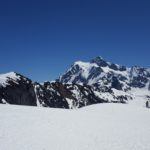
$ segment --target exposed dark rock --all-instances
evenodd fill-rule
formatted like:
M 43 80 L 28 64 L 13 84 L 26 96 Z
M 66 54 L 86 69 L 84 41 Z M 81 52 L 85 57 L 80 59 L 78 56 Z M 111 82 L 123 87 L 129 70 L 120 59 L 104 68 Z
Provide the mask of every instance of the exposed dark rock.
M 111 64 L 109 67 L 114 70 L 119 70 L 118 66 L 115 64 Z
M 95 63 L 99 66 L 101 67 L 105 67 L 109 65 L 108 64 L 105 60 L 104 61 L 102 57 L 96 57 L 96 58 L 91 60 L 91 63 Z
M 44 83 L 44 85 L 36 85 L 36 94 L 41 105 L 46 107 L 65 108 L 75 108 L 75 107 L 79 108 L 87 105 L 104 102 L 105 101 L 101 99 L 96 96 L 92 90 L 90 86 L 83 85 L 83 86 L 75 84 L 63 84 L 59 82 L 50 83 L 50 82 L 48 83 Z M 71 107 L 70 105 L 71 103 Z
M 36 106 L 36 98 L 34 90 L 34 87 L 31 80 L 22 76 L 18 74 L 15 75 L 19 77 L 19 80 L 15 81 L 11 79 L 8 80 L 8 85 L 6 87 L 0 86 L 0 100 L 1 100 L 0 102 L 2 103 L 2 99 L 3 99 L 8 103 L 10 104 L 23 105 Z
M 122 90 L 122 85 L 119 81 L 117 77 L 112 77 L 112 82 L 111 87 L 117 89 L 118 90 Z

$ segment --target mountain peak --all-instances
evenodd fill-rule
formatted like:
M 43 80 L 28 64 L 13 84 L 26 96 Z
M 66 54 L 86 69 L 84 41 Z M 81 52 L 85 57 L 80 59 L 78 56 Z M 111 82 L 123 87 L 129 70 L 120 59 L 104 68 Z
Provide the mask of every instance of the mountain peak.
M 101 56 L 97 56 L 97 57 L 91 60 L 90 63 L 95 63 L 99 66 L 104 67 L 108 66 L 108 62 L 105 61 Z
M 90 61 L 104 61 L 104 59 L 100 56 L 98 56 L 93 59 Z

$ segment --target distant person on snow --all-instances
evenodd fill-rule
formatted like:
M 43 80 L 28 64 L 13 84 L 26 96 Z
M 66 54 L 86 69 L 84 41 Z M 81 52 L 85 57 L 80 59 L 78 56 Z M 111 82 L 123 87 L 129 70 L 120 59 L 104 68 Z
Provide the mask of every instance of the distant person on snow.
M 149 108 L 149 101 L 146 101 L 146 107 Z

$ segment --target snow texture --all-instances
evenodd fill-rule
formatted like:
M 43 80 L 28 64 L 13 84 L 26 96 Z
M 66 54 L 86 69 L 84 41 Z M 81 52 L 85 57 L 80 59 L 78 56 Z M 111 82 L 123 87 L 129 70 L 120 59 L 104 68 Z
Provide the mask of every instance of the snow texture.
M 118 104 L 100 104 L 90 106 L 75 110 L 53 109 L 49 109 L 38 107 L 29 107 L 8 105 L 4 105 L 0 104 L 0 150 L 51 150 L 49 149 L 56 150 L 109 150 L 150 150 L 150 109 L 136 105 Z

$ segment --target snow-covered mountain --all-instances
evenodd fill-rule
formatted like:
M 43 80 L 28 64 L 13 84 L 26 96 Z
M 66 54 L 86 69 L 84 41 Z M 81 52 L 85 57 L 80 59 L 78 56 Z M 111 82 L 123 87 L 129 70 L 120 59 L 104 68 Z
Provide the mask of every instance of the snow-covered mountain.
M 130 68 L 105 61 L 102 57 L 95 57 L 97 58 L 93 59 L 89 62 L 85 62 L 79 61 L 75 62 L 73 66 L 63 75 L 61 76 L 59 80 L 63 83 L 67 83 L 71 84 L 74 83 L 83 85 L 84 84 L 92 85 L 97 84 L 100 86 L 103 86 L 112 87 L 119 90 L 127 90 L 132 87 L 136 87 L 141 88 L 148 86 L 150 89 L 150 69 L 148 68 L 144 68 L 135 66 Z M 118 84 L 114 84 L 117 82 L 118 82 Z
M 141 90 L 141 95 L 145 97 L 149 97 L 150 95 L 150 68 L 146 68 L 135 66 L 134 66 L 130 68 L 116 64 L 105 61 L 102 57 L 95 57 L 97 58 L 91 60 L 90 62 L 86 62 L 78 61 L 74 63 L 68 71 L 59 78 L 59 81 L 65 84 L 71 84 L 73 83 L 83 85 L 87 85 L 91 86 L 94 90 L 94 93 L 99 97 L 107 101 L 111 102 L 124 101 L 137 98 L 136 95 L 137 93 L 140 94 L 139 90 L 140 92 Z M 143 90 L 144 92 L 145 90 L 144 95 L 143 94 Z
M 58 108 L 78 108 L 89 105 L 99 103 L 113 102 L 114 103 L 126 103 L 129 101 L 140 100 L 144 103 L 148 99 L 150 99 L 150 68 L 146 68 L 140 67 L 135 66 L 130 68 L 112 63 L 105 61 L 102 57 L 97 57 L 89 62 L 85 62 L 79 61 L 75 62 L 68 71 L 55 81 L 51 82 L 45 82 L 42 84 L 34 82 L 20 74 L 12 72 L 5 74 L 0 74 L 0 103 L 9 104 L 27 105 L 34 106 L 38 106 Z

